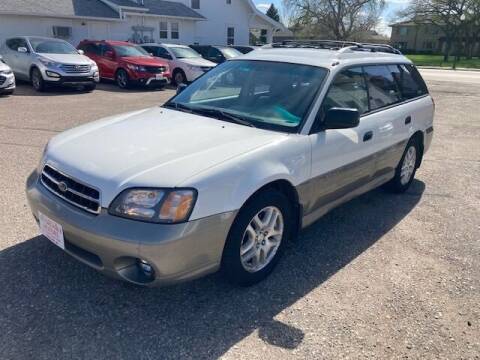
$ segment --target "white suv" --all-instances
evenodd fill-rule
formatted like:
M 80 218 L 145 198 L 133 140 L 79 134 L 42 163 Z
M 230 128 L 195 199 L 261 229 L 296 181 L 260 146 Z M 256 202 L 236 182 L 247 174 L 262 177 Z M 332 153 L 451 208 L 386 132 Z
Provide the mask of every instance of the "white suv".
M 14 91 L 16 86 L 15 81 L 15 77 L 12 70 L 4 61 L 1 55 L 0 56 L 0 95 L 9 95 L 13 94 Z
M 169 44 L 142 44 L 141 46 L 155 57 L 159 57 L 167 61 L 171 70 L 174 84 L 179 85 L 183 83 L 191 82 L 210 70 L 217 65 L 217 64 L 205 59 L 197 52 L 193 49 L 185 45 Z
M 387 47 L 355 44 L 341 49 L 337 43 L 319 42 L 317 48 L 302 48 L 302 44 L 290 43 L 251 53 L 218 66 L 181 91 L 165 105 L 112 117 L 90 123 L 56 136 L 47 145 L 40 164 L 27 181 L 27 194 L 30 206 L 43 234 L 74 257 L 106 274 L 137 284 L 150 285 L 166 284 L 202 276 L 220 269 L 233 282 L 243 285 L 256 283 L 268 275 L 277 263 L 288 241 L 300 229 L 312 223 L 334 207 L 381 185 L 398 193 L 408 189 L 432 140 L 434 104 L 419 73 L 408 59 Z

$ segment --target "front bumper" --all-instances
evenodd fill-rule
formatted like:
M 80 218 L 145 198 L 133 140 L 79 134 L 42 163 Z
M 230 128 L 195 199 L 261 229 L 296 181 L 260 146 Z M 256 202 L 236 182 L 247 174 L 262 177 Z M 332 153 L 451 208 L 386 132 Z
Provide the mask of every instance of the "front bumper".
M 226 238 L 236 212 L 223 213 L 205 218 L 174 225 L 145 223 L 109 215 L 104 208 L 99 215 L 93 215 L 67 203 L 48 191 L 38 180 L 38 174 L 34 171 L 27 180 L 27 198 L 33 214 L 37 220 L 40 212 L 63 226 L 65 241 L 65 251 L 82 262 L 109 276 L 137 284 L 153 286 L 170 284 L 199 277 L 218 270 Z M 155 277 L 147 280 L 138 270 L 138 259 L 145 260 L 153 266 Z
M 7 75 L 0 75 L 0 93 L 10 92 L 16 88 L 14 73 Z
M 39 66 L 44 81 L 48 83 L 48 84 L 64 86 L 79 86 L 92 85 L 99 82 L 100 80 L 98 68 L 91 68 L 90 72 L 80 73 L 68 73 L 59 68 L 51 68 L 44 66 Z

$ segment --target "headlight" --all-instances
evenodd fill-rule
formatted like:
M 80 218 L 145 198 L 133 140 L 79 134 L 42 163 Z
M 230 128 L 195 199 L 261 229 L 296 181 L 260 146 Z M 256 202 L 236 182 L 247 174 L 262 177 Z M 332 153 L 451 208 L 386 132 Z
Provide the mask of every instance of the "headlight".
M 145 72 L 146 70 L 147 69 L 143 66 L 136 65 L 132 64 L 127 64 L 127 67 L 132 70 L 141 72 Z
M 56 67 L 60 65 L 60 64 L 45 58 L 39 58 L 38 60 L 44 65 L 48 67 Z
M 112 215 L 138 220 L 156 223 L 178 223 L 187 221 L 193 209 L 197 195 L 197 191 L 193 189 L 163 189 L 141 188 L 136 188 L 123 191 L 110 205 L 109 212 Z
M 202 67 L 200 66 L 188 65 L 188 68 L 193 71 L 202 71 Z
M 12 70 L 8 69 L 10 70 L 6 70 L 0 71 L 0 74 L 5 75 L 11 75 L 13 73 Z

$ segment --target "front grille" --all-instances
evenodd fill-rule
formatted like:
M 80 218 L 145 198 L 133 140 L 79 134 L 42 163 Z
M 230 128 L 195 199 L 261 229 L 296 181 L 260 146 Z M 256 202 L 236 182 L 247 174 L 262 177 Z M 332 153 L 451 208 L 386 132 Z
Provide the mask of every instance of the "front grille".
M 0 85 L 3 85 L 6 80 L 6 77 L 0 76 Z
M 41 182 L 48 190 L 71 204 L 91 213 L 98 214 L 100 211 L 100 192 L 92 187 L 82 183 L 60 172 L 49 165 L 44 166 L 41 176 Z
M 77 65 L 63 64 L 60 66 L 63 71 L 67 73 L 89 73 L 91 68 L 90 65 Z
M 151 66 L 145 66 L 146 71 L 153 74 L 157 74 L 162 73 L 166 71 L 166 67 L 162 66 L 157 67 Z

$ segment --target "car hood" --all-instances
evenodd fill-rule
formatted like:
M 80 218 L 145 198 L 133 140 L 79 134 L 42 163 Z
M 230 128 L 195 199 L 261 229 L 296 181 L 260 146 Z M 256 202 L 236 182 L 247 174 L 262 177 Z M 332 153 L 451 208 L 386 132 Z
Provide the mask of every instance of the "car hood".
M 158 66 L 165 66 L 166 62 L 157 59 L 153 57 L 144 57 L 140 56 L 138 57 L 122 57 L 122 60 L 129 63 L 137 65 Z
M 199 57 L 200 58 L 187 58 L 177 59 L 180 61 L 186 64 L 196 66 L 211 67 L 215 67 L 217 64 L 203 58 Z
M 287 137 L 288 135 L 271 131 L 263 130 L 163 108 L 157 107 L 114 117 L 87 124 L 60 134 L 51 140 L 46 155 L 46 162 L 61 171 L 101 190 L 102 207 L 107 207 L 122 189 L 132 187 L 175 187 L 197 174 L 217 165 L 258 148 Z
M 57 54 L 43 53 L 39 53 L 40 56 L 49 60 L 59 63 L 69 64 L 82 65 L 89 65 L 93 62 L 87 56 L 78 54 Z
M 11 68 L 0 60 L 0 71 L 11 70 Z

